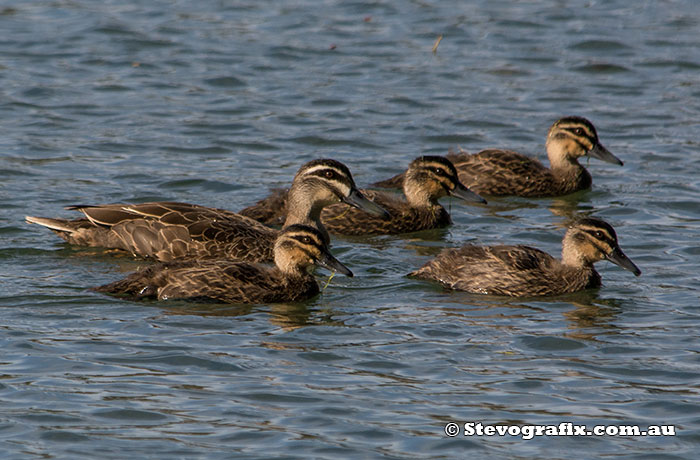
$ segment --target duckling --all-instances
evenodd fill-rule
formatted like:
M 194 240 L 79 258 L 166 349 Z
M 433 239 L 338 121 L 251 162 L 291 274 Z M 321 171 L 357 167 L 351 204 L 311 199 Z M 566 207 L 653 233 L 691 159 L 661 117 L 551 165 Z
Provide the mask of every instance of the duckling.
M 408 275 L 417 278 L 436 281 L 448 288 L 482 294 L 517 296 L 536 296 L 564 294 L 601 286 L 601 278 L 592 265 L 604 258 L 639 277 L 641 270 L 621 251 L 614 228 L 602 220 L 594 218 L 583 218 L 571 225 L 563 239 L 561 261 L 538 249 L 521 245 L 514 246 L 504 245 L 481 247 L 467 244 L 459 249 L 445 249 L 434 259 Z
M 440 156 L 421 156 L 412 161 L 409 165 L 403 185 L 405 200 L 386 192 L 364 190 L 363 192 L 382 208 L 387 209 L 391 217 L 387 219 L 381 219 L 355 210 L 342 204 L 329 206 L 322 211 L 321 218 L 324 226 L 332 233 L 347 235 L 364 235 L 397 234 L 444 227 L 452 223 L 449 212 L 436 201 L 442 197 L 450 195 L 466 201 L 486 204 L 485 200 L 462 184 L 459 180 L 456 169 L 447 158 Z
M 124 250 L 136 256 L 149 257 L 163 262 L 186 258 L 225 258 L 242 259 L 255 262 L 272 260 L 274 243 L 279 232 L 247 217 L 225 210 L 184 203 L 168 202 L 154 202 L 133 205 L 119 204 L 91 206 L 74 206 L 67 208 L 83 212 L 87 218 L 73 220 L 44 218 L 27 216 L 26 221 L 48 227 L 69 243 L 86 246 L 98 246 Z M 348 167 L 337 161 L 328 159 L 310 161 L 302 166 L 296 175 L 289 193 L 289 212 L 285 221 L 286 225 L 300 224 L 309 225 L 320 230 L 327 245 L 330 240 L 327 232 L 321 223 L 320 216 L 322 208 L 333 203 L 344 202 L 383 216 L 387 215 L 386 211 L 367 199 L 357 188 Z
M 310 271 L 312 264 L 352 277 L 352 272 L 330 254 L 322 233 L 312 227 L 304 225 L 290 225 L 279 232 L 273 249 L 275 267 L 269 267 L 242 261 L 232 261 L 223 259 L 197 260 L 184 260 L 153 265 L 129 275 L 125 279 L 95 288 L 94 291 L 128 296 L 135 299 L 154 298 L 159 300 L 176 299 L 203 300 L 230 303 L 271 303 L 304 301 L 319 294 L 319 286 Z
M 591 175 L 578 161 L 579 157 L 588 156 L 613 164 L 623 165 L 622 161 L 605 148 L 600 142 L 595 128 L 589 120 L 575 116 L 560 118 L 550 127 L 545 145 L 552 169 L 546 167 L 537 160 L 509 150 L 487 149 L 473 155 L 463 151 L 448 154 L 448 158 L 452 161 L 459 172 L 460 180 L 473 191 L 482 195 L 501 196 L 512 195 L 526 197 L 538 197 L 559 196 L 590 188 L 592 183 Z M 403 180 L 403 173 L 389 179 L 373 184 L 378 187 L 391 188 L 399 188 Z

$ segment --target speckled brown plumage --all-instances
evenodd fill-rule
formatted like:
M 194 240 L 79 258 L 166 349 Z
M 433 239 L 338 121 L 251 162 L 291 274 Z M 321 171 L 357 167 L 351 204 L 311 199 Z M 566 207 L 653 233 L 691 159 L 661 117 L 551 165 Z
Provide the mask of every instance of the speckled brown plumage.
M 537 160 L 510 150 L 488 149 L 475 154 L 470 154 L 462 150 L 448 154 L 448 158 L 453 162 L 458 171 L 460 180 L 468 187 L 479 194 L 496 196 L 511 195 L 530 197 L 559 196 L 590 188 L 592 181 L 591 176 L 585 168 L 578 163 L 578 158 L 586 155 L 622 166 L 622 162 L 611 153 L 600 143 L 594 126 L 583 117 L 565 117 L 554 123 L 548 132 L 547 141 L 547 153 L 552 168 L 547 168 Z M 399 188 L 404 176 L 400 174 L 387 180 L 376 183 L 375 186 L 389 188 Z
M 74 220 L 27 217 L 27 222 L 39 224 L 49 228 L 71 244 L 119 249 L 141 257 L 150 257 L 160 261 L 169 261 L 185 258 L 229 258 L 253 261 L 272 261 L 272 247 L 279 232 L 247 217 L 225 210 L 184 203 L 170 202 L 154 202 L 139 204 L 116 204 L 92 206 L 73 206 L 67 209 L 82 211 L 87 218 Z M 285 225 L 304 224 L 318 228 L 328 243 L 328 235 L 320 220 L 320 213 L 324 206 L 344 201 L 378 213 L 386 213 L 362 196 L 356 187 L 349 170 L 342 163 L 332 160 L 315 160 L 303 165 L 295 177 L 290 194 L 290 211 L 286 217 Z
M 398 195 L 379 191 L 363 190 L 365 195 L 391 213 L 391 218 L 384 220 L 352 208 L 348 206 L 334 205 L 323 210 L 321 217 L 324 225 L 330 233 L 344 235 L 367 235 L 398 234 L 445 227 L 452 224 L 451 217 L 445 208 L 438 203 L 419 207 L 413 207 L 403 198 Z
M 254 204 L 239 211 L 241 215 L 248 217 L 266 225 L 273 225 L 278 226 L 283 225 L 286 215 L 287 202 L 289 189 L 279 188 L 271 190 L 269 195 Z
M 618 244 L 614 228 L 600 219 L 587 218 L 576 221 L 564 236 L 561 261 L 538 249 L 522 245 L 512 246 L 507 245 L 485 246 L 466 245 L 456 249 L 447 249 L 422 267 L 409 275 L 417 278 L 435 281 L 450 289 L 483 294 L 515 296 L 536 296 L 564 294 L 601 286 L 601 279 L 592 264 L 605 258 L 638 276 L 641 272 L 624 254 Z
M 131 204 L 118 204 L 91 206 L 76 206 L 68 208 L 83 212 L 89 218 L 73 220 L 27 217 L 28 221 L 49 227 L 67 242 L 75 245 L 121 249 L 136 256 L 153 258 L 160 261 L 170 261 L 182 258 L 227 258 L 260 261 L 272 260 L 272 247 L 278 232 L 255 221 L 225 210 L 204 207 L 185 203 L 167 202 Z
M 350 271 L 330 255 L 321 233 L 309 226 L 293 225 L 284 229 L 279 235 L 274 246 L 275 268 L 246 262 L 217 259 L 179 261 L 157 264 L 138 271 L 119 281 L 96 288 L 95 291 L 130 297 L 135 299 L 154 298 L 159 300 L 176 299 L 201 300 L 231 303 L 269 303 L 302 301 L 319 294 L 319 286 L 308 270 L 313 263 L 352 276 Z

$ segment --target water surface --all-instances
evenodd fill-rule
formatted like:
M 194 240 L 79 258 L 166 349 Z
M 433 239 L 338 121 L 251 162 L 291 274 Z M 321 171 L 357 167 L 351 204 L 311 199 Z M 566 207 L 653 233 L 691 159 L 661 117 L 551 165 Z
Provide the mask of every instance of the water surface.
M 700 436 L 698 271 L 700 95 L 700 10 L 694 1 L 561 3 L 488 1 L 391 2 L 41 1 L 5 1 L 0 8 L 0 205 L 0 305 L 4 314 L 0 334 L 0 449 L 6 458 L 163 458 L 568 458 L 572 456 L 630 458 L 696 458 Z M 420 154 L 443 154 L 450 149 L 510 148 L 544 159 L 545 133 L 553 121 L 564 115 L 583 115 L 594 122 L 604 145 L 625 162 L 624 168 L 590 160 L 594 189 L 558 199 L 491 199 L 487 208 L 446 201 L 456 222 L 448 229 L 396 237 L 333 239 L 334 253 L 356 273 L 353 279 L 336 276 L 322 295 L 304 304 L 236 306 L 120 301 L 88 291 L 146 263 L 100 251 L 66 246 L 47 230 L 22 223 L 25 215 L 70 216 L 64 205 L 173 199 L 237 210 L 264 196 L 269 188 L 287 185 L 300 164 L 317 157 L 333 157 L 349 165 L 360 185 L 394 175 Z M 466 243 L 523 243 L 558 254 L 565 222 L 579 214 L 603 217 L 616 227 L 623 249 L 643 270 L 640 279 L 606 262 L 598 266 L 605 283 L 601 289 L 551 299 L 507 299 L 450 292 L 403 276 L 445 247 Z M 443 431 L 447 422 L 497 424 L 676 425 L 675 437 L 602 436 L 598 437 L 446 437 Z M 444 36 L 435 54 L 430 51 L 439 35 Z

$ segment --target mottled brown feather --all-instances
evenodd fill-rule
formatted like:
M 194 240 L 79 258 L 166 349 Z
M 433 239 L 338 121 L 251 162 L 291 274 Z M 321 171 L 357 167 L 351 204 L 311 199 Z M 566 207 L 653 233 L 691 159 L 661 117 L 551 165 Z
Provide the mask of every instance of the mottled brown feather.
M 452 223 L 449 213 L 443 206 L 437 203 L 424 207 L 413 207 L 403 198 L 397 195 L 380 191 L 363 190 L 363 194 L 389 212 L 391 216 L 389 219 L 382 219 L 341 203 L 326 207 L 321 214 L 322 223 L 330 233 L 345 235 L 365 235 L 398 234 L 445 227 Z
M 122 295 L 137 299 L 146 298 L 155 298 L 159 300 L 174 299 L 205 300 L 229 303 L 269 303 L 302 301 L 319 294 L 319 287 L 314 277 L 309 274 L 294 276 L 287 275 L 276 267 L 271 268 L 248 263 L 222 260 L 187 260 L 153 265 L 130 275 L 125 279 L 94 289 L 99 292 Z
M 264 224 L 269 225 L 280 226 L 284 224 L 286 213 L 288 189 L 282 188 L 272 189 L 270 195 L 260 200 L 254 204 L 241 210 L 239 213 L 244 216 L 248 217 Z
M 319 286 L 308 270 L 314 264 L 338 270 L 351 277 L 351 272 L 329 253 L 323 234 L 314 228 L 303 225 L 291 225 L 280 231 L 273 248 L 275 265 L 271 267 L 247 262 L 221 259 L 187 260 L 156 264 L 131 274 L 124 279 L 96 288 L 96 291 L 125 296 L 136 299 L 142 298 L 202 300 L 232 303 L 264 303 L 291 302 L 309 299 L 319 293 Z
M 600 286 L 600 276 L 592 267 L 580 268 L 567 267 L 548 254 L 535 248 L 524 246 L 496 246 L 484 247 L 467 245 L 457 249 L 446 249 L 433 260 L 409 275 L 414 277 L 436 281 L 450 289 L 459 290 L 483 294 L 515 296 L 536 296 L 562 294 Z
M 62 220 L 64 226 L 76 229 L 72 232 L 54 230 L 59 236 L 71 244 L 119 249 L 141 257 L 151 257 L 160 261 L 170 261 L 181 257 L 196 258 L 230 258 L 254 261 L 272 261 L 272 248 L 278 232 L 244 216 L 239 216 L 229 211 L 184 203 L 168 202 L 137 204 L 113 204 L 100 206 L 70 207 L 84 213 L 87 218 L 74 221 Z
M 620 250 L 614 231 L 610 225 L 598 219 L 586 218 L 573 224 L 563 238 L 561 261 L 538 249 L 521 245 L 474 246 L 468 245 L 453 249 L 445 249 L 432 260 L 413 272 L 409 276 L 438 282 L 446 288 L 484 294 L 528 297 L 569 293 L 601 286 L 601 278 L 592 264 L 606 258 L 639 276 L 641 272 Z

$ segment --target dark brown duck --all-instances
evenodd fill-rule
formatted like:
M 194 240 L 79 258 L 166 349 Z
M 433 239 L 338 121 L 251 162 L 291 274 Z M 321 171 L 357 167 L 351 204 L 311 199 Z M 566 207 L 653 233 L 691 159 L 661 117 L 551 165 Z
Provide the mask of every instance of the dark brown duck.
M 584 156 L 592 157 L 614 164 L 624 164 L 600 143 L 595 127 L 591 122 L 581 117 L 570 116 L 558 120 L 551 127 L 547 135 L 546 148 L 551 167 L 549 169 L 537 160 L 511 150 L 487 149 L 475 154 L 470 154 L 464 151 L 448 154 L 448 158 L 453 162 L 458 171 L 460 180 L 474 192 L 484 195 L 498 196 L 513 195 L 527 197 L 559 196 L 590 188 L 592 183 L 591 174 L 577 161 Z M 400 188 L 405 175 L 400 174 L 390 179 L 376 183 L 375 186 L 389 188 Z
M 584 218 L 573 224 L 566 233 L 563 240 L 561 261 L 536 248 L 519 245 L 478 246 L 466 245 L 460 248 L 443 250 L 439 255 L 409 276 L 438 282 L 446 288 L 484 294 L 528 297 L 563 294 L 601 286 L 601 278 L 594 268 L 593 263 L 606 259 L 639 276 L 642 271 L 621 251 L 614 228 L 600 219 Z
M 96 288 L 96 291 L 137 299 L 152 298 L 160 300 L 179 299 L 233 303 L 270 303 L 303 301 L 313 297 L 319 293 L 319 286 L 309 269 L 314 264 L 352 277 L 352 272 L 331 255 L 322 234 L 311 226 L 293 225 L 282 230 L 278 235 L 273 248 L 275 266 L 271 267 L 245 262 L 220 259 L 188 260 L 157 264 L 138 271 L 119 281 Z
M 27 222 L 46 226 L 70 244 L 120 249 L 137 256 L 153 258 L 160 261 L 168 261 L 185 258 L 229 258 L 253 261 L 272 261 L 274 242 L 279 232 L 247 217 L 225 210 L 184 203 L 170 202 L 153 202 L 140 204 L 116 204 L 92 206 L 74 206 L 67 208 L 83 212 L 87 218 L 72 220 L 26 216 Z M 289 212 L 286 217 L 285 225 L 302 224 L 318 228 L 328 244 L 328 235 L 320 220 L 321 209 L 331 204 L 342 202 L 385 216 L 387 212 L 365 198 L 357 188 L 348 167 L 334 160 L 324 159 L 309 162 L 302 166 L 296 175 L 289 193 Z

